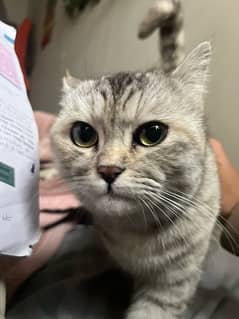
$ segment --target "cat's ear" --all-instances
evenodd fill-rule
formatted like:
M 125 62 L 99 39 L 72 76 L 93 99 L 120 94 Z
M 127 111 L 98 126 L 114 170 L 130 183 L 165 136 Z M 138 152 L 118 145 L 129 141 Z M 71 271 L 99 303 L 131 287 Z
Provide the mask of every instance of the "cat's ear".
M 67 71 L 66 69 L 65 74 L 62 81 L 63 86 L 62 89 L 64 93 L 66 93 L 70 91 L 78 86 L 79 86 L 79 85 L 81 81 L 78 79 L 72 76 L 68 70 Z
M 198 93 L 202 93 L 205 91 L 207 83 L 209 71 L 209 67 L 212 51 L 210 42 L 203 42 L 196 47 L 185 59 L 177 68 L 173 73 L 174 76 L 178 78 L 183 85 L 194 90 L 194 89 L 198 91 Z

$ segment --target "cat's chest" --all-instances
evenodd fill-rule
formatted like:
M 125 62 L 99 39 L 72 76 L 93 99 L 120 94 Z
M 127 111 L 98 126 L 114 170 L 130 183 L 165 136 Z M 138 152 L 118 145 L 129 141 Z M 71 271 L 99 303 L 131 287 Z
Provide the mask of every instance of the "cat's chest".
M 124 233 L 100 232 L 99 235 L 101 239 L 102 243 L 110 255 L 116 263 L 121 268 L 128 272 L 135 274 L 139 273 L 142 274 L 142 271 L 149 272 L 153 269 L 159 267 L 160 263 L 164 255 L 164 246 L 162 240 L 162 234 L 147 235 L 143 234 L 135 236 L 131 234 Z

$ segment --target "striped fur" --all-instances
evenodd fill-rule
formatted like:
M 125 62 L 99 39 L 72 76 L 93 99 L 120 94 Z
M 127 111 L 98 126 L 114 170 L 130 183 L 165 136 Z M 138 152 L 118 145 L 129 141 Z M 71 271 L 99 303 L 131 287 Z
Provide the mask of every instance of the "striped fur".
M 162 65 L 162 69 L 167 73 L 173 71 L 182 61 L 184 57 L 184 39 L 183 20 L 182 9 L 181 4 L 179 0 L 157 0 L 152 8 L 151 7 L 141 24 L 138 33 L 139 37 L 143 39 L 147 37 L 151 34 L 157 29 L 159 29 L 159 38 L 161 59 Z
M 131 304 L 126 315 L 126 319 L 173 319 L 180 318 L 194 293 L 199 280 L 203 261 L 206 255 L 219 210 L 220 194 L 215 160 L 209 145 L 203 105 L 207 82 L 207 76 L 211 50 L 209 43 L 202 43 L 178 66 L 181 57 L 172 50 L 181 43 L 177 40 L 182 24 L 179 1 L 158 1 L 158 10 L 154 18 L 155 9 L 148 15 L 149 19 L 141 26 L 142 36 L 146 36 L 156 28 L 160 21 L 162 42 L 163 71 L 154 70 L 146 72 L 129 72 L 107 75 L 95 80 L 80 81 L 68 75 L 64 80 L 63 95 L 61 103 L 63 107 L 52 130 L 52 145 L 58 169 L 69 185 L 93 217 L 94 225 L 101 250 L 96 256 L 101 256 L 101 266 L 106 259 L 130 274 L 134 280 L 135 286 Z M 151 121 L 159 121 L 168 126 L 168 133 L 163 142 L 152 147 L 143 147 L 132 142 L 135 132 L 142 124 Z M 78 121 L 88 122 L 98 133 L 98 144 L 89 148 L 80 148 L 71 142 L 71 126 Z M 114 166 L 122 168 L 123 172 L 111 186 L 111 193 L 107 184 L 96 171 L 99 166 Z
M 105 76 L 97 80 L 79 81 L 69 76 L 64 79 L 64 93 L 62 101 L 63 108 L 52 130 L 52 144 L 57 164 L 61 174 L 92 215 L 99 240 L 115 264 L 130 274 L 135 280 L 135 291 L 126 319 L 171 319 L 179 318 L 196 289 L 203 261 L 207 251 L 210 239 L 219 209 L 219 188 L 215 161 L 207 141 L 207 133 L 203 105 L 203 96 L 205 91 L 210 51 L 210 44 L 204 43 L 196 48 L 170 76 L 156 70 L 147 72 L 123 73 Z M 158 120 L 169 126 L 168 136 L 161 144 L 148 148 L 132 145 L 132 138 L 135 131 L 141 123 Z M 96 147 L 86 148 L 75 147 L 70 138 L 70 128 L 75 121 L 84 121 L 93 126 L 98 133 L 99 141 Z M 107 184 L 96 172 L 99 165 L 123 167 L 124 171 L 112 185 L 113 195 L 107 195 Z M 101 250 L 100 254 L 103 262 L 104 256 Z

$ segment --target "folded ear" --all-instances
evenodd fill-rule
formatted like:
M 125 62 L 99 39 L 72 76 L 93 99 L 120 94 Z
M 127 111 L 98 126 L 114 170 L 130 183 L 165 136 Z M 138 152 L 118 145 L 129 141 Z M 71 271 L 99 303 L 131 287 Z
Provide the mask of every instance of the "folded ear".
M 206 89 L 210 61 L 212 49 L 211 48 L 211 44 L 208 42 L 203 42 L 196 47 L 185 59 L 177 68 L 172 74 L 173 76 L 177 77 L 183 85 L 187 87 L 187 88 L 191 87 L 192 90 L 196 90 L 200 93 L 203 93 Z
M 81 81 L 79 79 L 75 78 L 71 75 L 70 74 L 68 70 L 66 70 L 65 74 L 62 81 L 63 85 L 62 89 L 64 93 L 66 93 L 77 87 L 80 83 Z

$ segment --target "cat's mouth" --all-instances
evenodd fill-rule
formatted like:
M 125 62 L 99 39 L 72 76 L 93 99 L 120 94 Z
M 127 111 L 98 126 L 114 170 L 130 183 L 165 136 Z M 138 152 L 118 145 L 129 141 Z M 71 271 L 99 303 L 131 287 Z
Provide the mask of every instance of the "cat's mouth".
M 103 196 L 110 199 L 125 200 L 129 200 L 130 197 L 129 193 L 113 184 L 108 184 L 104 193 L 103 192 Z
M 115 191 L 112 185 L 108 185 L 105 193 L 104 194 L 106 197 L 111 198 L 116 198 L 123 197 L 116 191 Z
M 113 192 L 113 188 L 111 183 L 110 182 L 107 186 L 107 194 L 112 194 Z
M 117 192 L 115 188 L 115 184 L 113 182 L 109 182 L 107 183 L 106 183 L 104 188 L 103 195 L 111 196 L 112 198 L 112 196 L 116 196 L 118 192 Z

